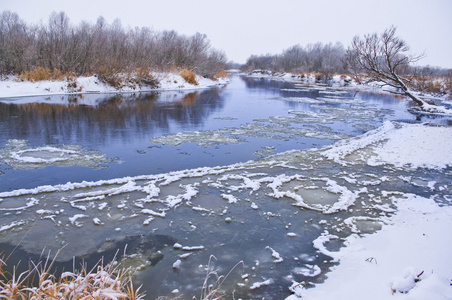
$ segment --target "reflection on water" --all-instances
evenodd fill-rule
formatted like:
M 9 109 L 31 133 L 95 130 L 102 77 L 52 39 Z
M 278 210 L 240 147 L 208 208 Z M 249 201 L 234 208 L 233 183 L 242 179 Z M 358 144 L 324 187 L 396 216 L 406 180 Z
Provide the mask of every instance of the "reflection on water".
M 5 251 L 22 240 L 19 253 L 39 254 L 46 245 L 54 252 L 67 243 L 59 258 L 63 263 L 74 257 L 94 257 L 130 243 L 129 263 L 139 270 L 135 281 L 143 285 L 149 297 L 170 296 L 176 288 L 183 299 L 198 295 L 206 275 L 209 256 L 216 255 L 212 266 L 224 276 L 242 259 L 245 264 L 235 270 L 223 287 L 230 293 L 236 289 L 236 297 L 280 299 L 290 294 L 288 288 L 294 280 L 309 286 L 325 279 L 329 267 L 336 262 L 312 242 L 320 238 L 325 249 L 333 251 L 342 245 L 342 239 L 352 233 L 369 233 L 378 229 L 385 218 L 394 211 L 393 202 L 407 192 L 429 197 L 436 192 L 439 198 L 446 198 L 451 186 L 449 169 L 438 172 L 420 170 L 416 172 L 391 166 L 369 166 L 362 158 L 373 154 L 371 145 L 364 146 L 341 162 L 328 158 L 320 147 L 329 145 L 338 140 L 347 140 L 381 126 L 382 121 L 398 119 L 416 121 L 406 111 L 405 103 L 391 97 L 322 86 L 305 86 L 292 83 L 235 77 L 226 88 L 184 92 L 167 92 L 142 94 L 63 96 L 42 97 L 34 104 L 29 98 L 0 103 L 0 141 L 7 154 L 13 154 L 6 145 L 26 145 L 29 160 L 36 159 L 31 152 L 46 156 L 65 149 L 62 145 L 72 145 L 72 149 L 92 151 L 112 160 L 102 169 L 76 165 L 61 167 L 54 165 L 32 169 L 15 170 L 4 160 L 0 168 L 0 242 Z
M 167 131 L 171 124 L 175 123 L 182 127 L 202 124 L 203 120 L 213 112 L 222 108 L 224 101 L 220 89 L 209 89 L 203 91 L 187 93 L 188 94 L 175 92 L 162 95 L 156 93 L 132 94 L 121 94 L 109 96 L 93 95 L 65 96 L 57 96 L 59 101 L 51 100 L 38 103 L 16 104 L 8 104 L 0 103 L 0 126 L 2 133 L 2 142 L 8 139 L 26 139 L 46 144 L 65 143 L 93 144 L 104 143 L 110 138 L 119 138 L 126 141 L 131 134 L 149 134 Z M 84 101 L 82 100 L 88 97 L 93 99 Z M 61 103 L 64 99 L 66 103 Z

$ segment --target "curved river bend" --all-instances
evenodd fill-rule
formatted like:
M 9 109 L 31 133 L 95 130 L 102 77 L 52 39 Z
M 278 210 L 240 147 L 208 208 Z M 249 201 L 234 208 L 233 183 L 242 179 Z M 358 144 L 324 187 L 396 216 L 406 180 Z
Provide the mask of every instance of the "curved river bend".
M 402 168 L 384 164 L 374 165 L 368 163 L 374 146 L 384 140 L 385 132 L 396 129 L 405 122 L 416 122 L 415 117 L 406 112 L 406 101 L 389 95 L 366 92 L 356 93 L 346 88 L 309 85 L 235 76 L 227 86 L 197 91 L 112 95 L 49 96 L 3 100 L 0 104 L 0 250 L 6 253 L 20 244 L 10 259 L 12 263 L 25 257 L 37 259 L 44 248 L 53 255 L 62 248 L 56 264 L 60 271 L 73 265 L 73 256 L 77 262 L 96 263 L 102 256 L 107 261 L 115 256 L 136 270 L 134 282 L 146 289 L 147 299 L 162 297 L 200 297 L 205 279 L 215 287 L 216 275 L 228 275 L 220 287 L 229 297 L 281 299 L 291 294 L 289 287 L 295 282 L 309 287 L 324 280 L 330 267 L 335 264 L 333 252 L 341 247 L 343 239 L 353 233 L 364 234 L 377 231 L 394 211 L 394 201 L 408 193 L 429 197 L 435 194 L 438 200 L 449 199 L 451 169 L 441 171 Z M 342 156 L 330 155 L 346 144 L 351 150 Z

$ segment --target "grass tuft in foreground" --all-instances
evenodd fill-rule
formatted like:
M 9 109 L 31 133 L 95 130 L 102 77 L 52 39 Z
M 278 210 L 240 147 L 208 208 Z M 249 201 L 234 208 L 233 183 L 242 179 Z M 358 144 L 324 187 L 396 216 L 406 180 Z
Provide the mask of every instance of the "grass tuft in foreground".
M 83 266 L 80 271 L 66 272 L 62 273 L 59 279 L 49 272 L 54 262 L 48 260 L 44 263 L 33 264 L 29 271 L 17 275 L 14 267 L 11 275 L 4 270 L 6 263 L 0 259 L 0 299 L 96 299 L 100 300 L 115 299 L 126 299 L 135 300 L 144 299 L 145 295 L 139 293 L 139 288 L 135 290 L 127 270 L 116 268 L 112 262 L 105 266 L 100 261 L 93 269 L 88 270 Z M 33 281 L 37 282 L 35 286 L 30 286 L 28 283 Z

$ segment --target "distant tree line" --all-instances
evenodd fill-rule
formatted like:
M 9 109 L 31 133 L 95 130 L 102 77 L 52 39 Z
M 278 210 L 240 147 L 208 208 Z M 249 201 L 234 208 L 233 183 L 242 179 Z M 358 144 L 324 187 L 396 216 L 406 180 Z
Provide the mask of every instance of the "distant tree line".
M 103 17 L 99 17 L 94 25 L 84 21 L 76 26 L 71 24 L 67 15 L 63 12 L 53 12 L 49 17 L 47 24 L 29 25 L 19 18 L 18 14 L 8 11 L 3 11 L 0 15 L 0 75 L 18 74 L 32 70 L 39 67 L 66 73 L 71 72 L 77 75 L 83 75 L 105 73 L 129 72 L 138 69 L 148 69 L 165 71 L 174 68 L 186 68 L 204 76 L 211 76 L 225 67 L 227 60 L 224 52 L 212 48 L 206 35 L 199 33 L 189 36 L 179 34 L 175 31 L 166 31 L 156 32 L 147 27 L 124 28 L 118 18 L 109 25 Z
M 320 43 L 310 44 L 305 47 L 300 45 L 296 45 L 284 50 L 282 54 L 270 55 L 272 54 L 262 55 L 251 55 L 241 69 L 245 71 L 251 71 L 259 69 L 268 70 L 276 72 L 316 73 L 324 75 L 325 79 L 329 79 L 334 73 L 343 73 L 345 72 L 342 60 L 345 54 L 344 46 L 340 42 L 324 44 Z
M 293 46 L 285 50 L 280 54 L 253 55 L 248 58 L 245 64 L 241 67 L 242 71 L 249 72 L 257 70 L 262 70 L 276 72 L 290 72 L 300 74 L 312 73 L 316 74 L 316 78 L 322 80 L 330 80 L 334 74 L 351 74 L 360 84 L 362 79 L 369 80 L 375 77 L 370 68 L 363 68 L 363 64 L 359 64 L 357 60 L 356 44 L 360 37 L 355 37 L 348 49 L 345 49 L 341 42 L 324 44 L 322 43 L 309 44 L 304 47 L 300 45 Z M 437 94 L 443 94 L 449 92 L 452 96 L 452 70 L 437 67 L 425 66 L 414 66 L 413 63 L 418 61 L 422 56 L 415 58 L 408 56 L 405 52 L 409 49 L 405 42 L 393 56 L 389 57 L 394 63 L 397 70 L 397 74 L 403 77 L 407 85 L 417 91 L 426 92 Z M 365 57 L 367 53 L 370 59 L 374 59 L 376 65 L 387 65 L 384 48 L 379 52 L 375 51 L 378 34 L 374 34 L 368 36 L 361 46 L 362 50 L 362 56 Z M 392 27 L 393 33 L 393 37 L 396 28 Z

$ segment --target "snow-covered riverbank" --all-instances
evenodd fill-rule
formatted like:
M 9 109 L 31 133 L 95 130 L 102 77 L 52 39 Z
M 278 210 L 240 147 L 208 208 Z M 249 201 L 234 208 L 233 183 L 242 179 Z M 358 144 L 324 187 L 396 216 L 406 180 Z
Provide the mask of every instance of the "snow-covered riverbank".
M 307 300 L 342 299 L 356 300 L 365 298 L 369 300 L 400 299 L 420 300 L 431 299 L 452 299 L 452 262 L 450 255 L 452 248 L 452 240 L 448 231 L 452 224 L 452 206 L 441 207 L 432 200 L 414 195 L 407 195 L 407 198 L 397 201 L 398 212 L 391 220 L 392 224 L 384 226 L 381 231 L 361 238 L 356 235 L 350 236 L 347 240 L 347 247 L 342 248 L 340 252 L 334 254 L 340 263 L 328 274 L 325 283 L 318 285 L 312 289 L 304 289 L 298 284 L 293 285 L 294 294 L 288 298 L 292 300 L 300 297 Z
M 291 87 L 291 97 L 273 97 L 267 101 L 273 115 L 266 119 L 252 115 L 257 121 L 213 129 L 207 125 L 200 130 L 181 126 L 171 134 L 156 134 L 150 145 L 147 134 L 143 143 L 130 143 L 139 156 L 139 164 L 148 164 L 143 175 L 135 176 L 111 171 L 115 178 L 87 179 L 60 184 L 46 182 L 30 187 L 6 188 L 0 195 L 0 231 L 4 240 L 15 246 L 20 239 L 23 249 L 41 253 L 41 245 L 50 245 L 56 252 L 64 243 L 84 237 L 83 247 L 71 244 L 59 256 L 68 259 L 86 254 L 87 249 L 100 249 L 99 241 L 152 232 L 168 234 L 180 241 L 179 245 L 163 249 L 164 259 L 149 269 L 147 262 L 137 259 L 137 265 L 144 271 L 140 280 L 146 284 L 167 275 L 165 282 L 146 287 L 149 293 L 169 295 L 172 291 L 155 290 L 160 287 L 177 288 L 184 297 L 191 298 L 194 282 L 201 286 L 205 275 L 201 266 L 214 254 L 225 272 L 228 262 L 245 261 L 245 275 L 230 277 L 231 285 L 223 285 L 224 290 L 242 292 L 240 298 L 281 299 L 289 295 L 289 287 L 294 294 L 288 298 L 317 299 L 451 299 L 452 262 L 448 257 L 452 241 L 446 230 L 452 225 L 452 150 L 452 127 L 438 125 L 403 122 L 404 117 L 394 116 L 396 120 L 375 124 L 374 119 L 385 120 L 390 112 L 367 106 L 368 100 L 346 95 L 342 89 L 332 90 L 328 87 L 314 87 L 322 97 L 304 98 L 301 83 Z M 271 138 L 295 140 L 299 134 L 317 138 L 319 145 L 302 150 L 300 144 L 291 147 L 289 151 L 231 165 L 219 162 L 218 167 L 208 167 L 203 159 L 201 168 L 184 170 L 180 165 L 174 171 L 158 173 L 150 171 L 161 145 L 176 147 L 185 161 L 188 154 L 181 145 L 197 143 L 210 151 L 222 144 L 234 145 L 246 142 L 246 138 L 266 137 L 265 145 L 270 145 Z M 92 144 L 76 140 L 79 145 L 68 145 L 59 141 L 54 145 L 32 141 L 30 136 L 12 136 L 0 154 L 0 160 L 15 170 L 42 169 L 54 166 L 79 165 L 93 167 L 107 163 L 110 156 L 99 151 L 89 152 Z M 211 118 L 225 123 L 240 117 L 237 112 L 253 113 L 243 109 L 234 109 Z M 341 127 L 326 126 L 345 121 L 361 131 L 357 136 L 345 136 Z M 293 106 L 278 115 L 274 108 L 281 102 L 310 104 L 315 110 L 310 111 L 301 106 Z M 262 107 L 265 97 L 260 96 L 246 107 Z M 339 140 L 335 144 L 321 147 L 322 139 Z M 34 225 L 27 239 L 21 240 L 30 223 Z M 5 120 L 17 120 L 21 113 L 6 115 Z M 25 101 L 32 102 L 50 97 L 27 97 Z M 96 120 L 90 106 L 88 125 Z M 340 262 L 329 273 L 330 260 Z M 129 169 L 136 168 L 132 160 L 125 160 Z M 26 115 L 15 124 L 20 124 L 34 115 Z M 8 178 L 12 172 L 6 168 L 2 178 Z M 90 126 L 85 135 L 96 136 Z M 98 130 L 102 136 L 109 136 L 109 131 Z M 61 128 L 51 134 L 72 131 Z M 5 123 L 5 129 L 14 128 L 13 123 Z M 22 103 L 16 98 L 3 101 Z M 344 238 L 346 247 L 338 250 Z M 189 257 L 183 251 L 194 251 Z M 78 118 L 74 123 L 84 125 Z M 59 124 L 51 118 L 50 124 Z M 126 144 L 120 138 L 120 147 Z M 316 277 L 326 280 L 323 284 Z M 314 285 L 312 289 L 302 288 Z
M 159 84 L 159 88 L 153 88 L 146 86 L 125 86 L 121 88 L 116 88 L 103 82 L 96 76 L 82 77 L 77 78 L 75 87 L 70 83 L 66 81 L 49 81 L 51 80 L 33 82 L 16 80 L 13 76 L 0 81 L 0 98 L 47 95 L 71 94 L 90 93 L 127 93 L 151 91 L 162 90 L 182 90 L 201 89 L 217 85 L 221 85 L 228 82 L 229 78 L 221 78 L 214 80 L 198 76 L 196 77 L 197 85 L 187 83 L 180 74 L 174 73 L 153 73 L 154 78 L 158 80 Z
M 323 235 L 313 243 L 320 245 L 319 249 L 339 262 L 328 275 L 326 281 L 312 289 L 304 289 L 300 283 L 293 283 L 292 290 L 296 293 L 288 298 L 292 300 L 297 298 L 318 300 L 327 299 L 361 299 L 365 298 L 370 300 L 397 299 L 421 300 L 426 299 L 452 299 L 452 260 L 450 256 L 452 249 L 452 238 L 448 231 L 452 224 L 452 216 L 451 195 L 447 196 L 446 205 L 440 205 L 435 201 L 437 197 L 426 198 L 412 194 L 401 194 L 394 197 L 393 203 L 397 206 L 397 212 L 379 232 L 362 237 L 354 235 L 347 238 L 346 246 L 338 252 L 326 251 L 321 244 L 329 238 Z M 450 138 L 452 131 L 451 127 L 433 127 L 421 125 L 405 125 L 401 128 L 379 129 L 385 142 L 372 151 L 375 155 L 366 160 L 369 165 L 385 163 L 400 167 L 419 168 L 433 168 L 446 170 L 444 177 L 450 172 L 445 168 L 452 166 L 452 143 Z M 373 134 L 360 139 L 360 143 L 338 145 L 331 150 L 327 151 L 327 155 L 340 159 L 368 143 L 380 134 Z M 431 189 L 435 191 L 435 182 L 430 182 Z M 387 122 L 383 128 L 389 126 Z

